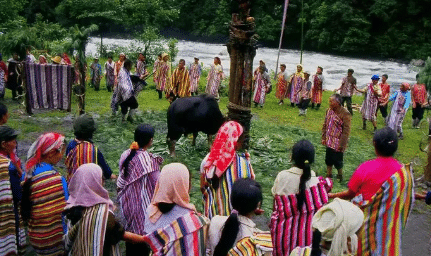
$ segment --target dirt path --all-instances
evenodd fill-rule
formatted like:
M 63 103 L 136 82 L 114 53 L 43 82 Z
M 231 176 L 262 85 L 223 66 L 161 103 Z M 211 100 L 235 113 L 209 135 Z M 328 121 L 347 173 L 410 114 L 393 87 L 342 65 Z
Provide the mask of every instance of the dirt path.
M 414 203 L 414 207 L 407 223 L 407 225 L 402 237 L 402 249 L 403 255 L 431 255 L 430 238 L 431 240 L 431 211 L 430 207 L 427 207 L 423 201 L 417 201 Z

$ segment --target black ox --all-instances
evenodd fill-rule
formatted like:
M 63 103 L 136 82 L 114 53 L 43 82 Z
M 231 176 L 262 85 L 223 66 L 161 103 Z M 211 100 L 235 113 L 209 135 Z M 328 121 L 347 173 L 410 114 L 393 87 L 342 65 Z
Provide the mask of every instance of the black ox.
M 206 95 L 194 96 L 196 97 L 179 98 L 172 103 L 168 109 L 167 116 L 168 129 L 167 142 L 171 156 L 175 156 L 175 143 L 183 134 L 186 136 L 191 133 L 193 134 L 193 138 L 192 145 L 194 146 L 196 142 L 196 138 L 199 131 L 206 133 L 208 136 L 209 145 L 211 140 L 211 135 L 216 134 L 218 130 L 225 120 L 214 97 Z

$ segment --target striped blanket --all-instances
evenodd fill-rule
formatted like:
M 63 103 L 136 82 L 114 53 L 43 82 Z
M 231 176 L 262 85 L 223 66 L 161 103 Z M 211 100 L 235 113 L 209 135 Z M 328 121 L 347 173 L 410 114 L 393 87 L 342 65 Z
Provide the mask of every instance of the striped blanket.
M 0 255 L 17 255 L 16 235 L 15 218 L 14 210 L 13 205 L 13 199 L 10 181 L 8 169 L 9 165 L 9 160 L 5 158 L 0 158 L 0 219 Z
M 209 223 L 208 219 L 194 212 L 190 212 L 179 218 L 164 228 L 155 231 L 145 236 L 145 240 L 153 252 L 153 256 L 159 256 L 163 255 L 170 256 L 188 256 L 192 255 L 197 256 L 205 256 L 205 250 L 206 240 Z
M 414 193 L 413 177 L 410 171 L 403 168 L 388 179 L 371 199 L 367 201 L 362 199 L 362 194 L 356 197 L 351 201 L 358 205 L 364 212 L 365 218 L 364 223 L 359 231 L 358 236 L 359 242 L 357 255 L 390 255 L 392 256 L 401 255 L 401 236 L 411 209 L 413 205 Z
M 302 247 L 311 245 L 312 241 L 312 217 L 320 208 L 328 202 L 328 193 L 331 189 L 333 184 L 331 180 L 319 177 L 320 181 L 318 184 L 307 189 L 305 193 L 306 197 L 302 209 L 298 209 L 297 200 L 297 194 L 287 195 L 276 195 L 274 198 L 273 212 L 271 217 L 270 226 L 274 249 L 273 256 L 282 256 L 289 255 L 292 250 L 298 246 Z
M 256 233 L 251 237 L 246 237 L 237 242 L 237 243 L 228 253 L 229 256 L 254 256 L 267 255 L 271 255 L 273 248 L 271 237 L 271 234 L 268 232 L 259 232 L 261 233 Z
M 98 164 L 97 157 L 97 151 L 98 153 L 97 147 L 93 144 L 89 142 L 85 141 L 80 141 L 68 154 L 65 161 L 65 164 L 68 170 L 67 181 L 68 182 L 69 182 L 73 175 L 80 166 L 87 163 L 93 163 Z
M 214 188 L 206 178 L 206 176 L 201 167 L 201 184 L 203 184 L 201 189 L 203 194 L 204 212 L 205 216 L 211 219 L 214 215 L 228 216 L 230 215 L 232 207 L 230 203 L 230 198 L 231 190 L 233 183 L 237 180 L 241 178 L 249 178 L 254 179 L 255 177 L 254 172 L 250 163 L 248 156 L 241 156 L 236 154 L 232 164 L 219 179 L 219 185 L 217 189 Z
M 28 103 L 32 109 L 61 109 L 69 111 L 71 110 L 71 91 L 74 78 L 74 74 L 71 66 L 67 65 L 43 65 L 31 63 L 25 63 L 26 79 L 26 94 Z
M 63 228 L 62 215 L 63 210 L 66 205 L 62 177 L 54 170 L 46 170 L 32 177 L 30 189 L 31 193 L 30 200 L 32 202 L 31 215 L 28 225 L 29 240 L 38 255 L 64 255 L 64 251 L 63 238 L 64 232 Z
M 106 230 L 109 212 L 108 204 L 97 204 L 85 210 L 81 219 L 72 227 L 68 231 L 64 238 L 66 251 L 71 255 L 100 256 L 104 256 L 104 247 Z M 114 256 L 120 255 L 118 244 L 111 246 L 110 255 Z

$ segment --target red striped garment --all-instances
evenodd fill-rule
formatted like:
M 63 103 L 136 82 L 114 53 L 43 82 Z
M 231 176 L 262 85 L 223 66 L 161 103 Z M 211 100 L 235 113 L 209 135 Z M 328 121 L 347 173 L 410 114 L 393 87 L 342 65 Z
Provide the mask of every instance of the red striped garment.
M 63 237 L 64 233 L 63 229 L 62 214 L 63 210 L 66 205 L 62 178 L 56 170 L 50 169 L 37 174 L 31 178 L 30 194 L 30 200 L 32 204 L 30 219 L 28 225 L 28 233 L 30 243 L 39 255 L 64 255 L 64 250 Z M 37 167 L 34 172 L 38 171 Z M 38 168 L 44 168 L 43 166 Z
M 145 240 L 153 252 L 154 256 L 197 256 L 204 256 L 207 249 L 205 249 L 209 220 L 203 216 L 192 211 L 191 211 L 165 227 L 157 230 L 145 236 Z
M 358 250 L 357 255 L 369 256 L 373 255 L 390 256 L 395 256 L 402 255 L 401 247 L 401 243 L 402 232 L 405 226 L 413 204 L 414 198 L 414 190 L 413 177 L 411 171 L 403 167 L 398 172 L 393 175 L 384 183 L 376 194 L 369 200 L 363 200 L 362 195 L 356 197 L 351 201 L 362 209 L 365 217 L 364 224 L 358 232 Z
M 343 121 L 332 109 L 328 109 L 325 119 L 325 122 L 327 125 L 326 131 L 324 135 L 326 143 L 326 146 L 335 150 L 336 151 L 338 151 L 340 143 L 340 138 L 342 134 L 342 131 Z
M 271 85 L 270 79 L 268 74 L 266 72 L 262 73 L 261 72 L 257 72 L 257 74 L 255 78 L 255 85 L 253 98 L 253 102 L 262 105 L 264 105 L 267 91 Z
M 222 80 L 223 74 L 223 69 L 222 65 L 218 64 L 216 65 L 212 64 L 207 79 L 207 83 L 205 92 L 210 95 L 214 96 L 215 98 L 219 98 L 219 88 Z
M 273 256 L 282 256 L 289 255 L 292 250 L 298 246 L 302 247 L 311 245 L 312 241 L 312 217 L 320 208 L 328 202 L 328 193 L 332 188 L 332 183 L 331 179 L 319 177 L 320 181 L 318 184 L 307 189 L 305 193 L 306 195 L 304 203 L 301 210 L 298 209 L 297 202 L 297 194 L 285 195 L 275 195 L 274 200 L 273 212 L 271 218 L 270 225 L 273 247 L 274 247 Z
M 424 104 L 427 102 L 427 92 L 424 84 L 414 84 L 411 90 L 413 100 L 415 103 Z
M 283 100 L 287 97 L 290 97 L 290 93 L 288 96 L 287 90 L 288 88 L 287 73 L 285 70 L 284 72 L 280 72 L 277 77 L 277 89 L 275 97 L 279 99 L 279 100 Z
M 321 104 L 322 100 L 323 86 L 323 82 L 324 80 L 323 75 L 316 74 L 312 77 L 314 77 L 313 81 L 312 96 L 312 103 L 319 104 Z
M 87 163 L 93 163 L 98 164 L 97 155 L 97 147 L 92 144 L 92 143 L 85 141 L 80 141 L 75 148 L 72 149 L 67 156 L 65 162 L 65 164 L 68 170 L 67 181 L 68 183 L 78 168 L 80 166 Z
M 157 84 L 157 90 L 162 91 L 163 91 L 168 87 L 168 83 L 170 78 L 170 63 L 169 63 L 162 61 L 160 62 L 159 63 L 157 69 L 158 74 L 157 79 L 158 83 Z
M 124 161 L 130 153 L 130 149 L 124 152 L 121 156 L 119 164 L 120 173 L 117 182 L 118 201 L 119 201 L 121 212 L 125 220 L 124 229 L 137 234 L 144 235 L 144 226 L 145 212 L 153 196 L 155 187 L 160 170 L 160 166 L 163 161 L 163 158 L 155 156 L 145 150 L 139 149 L 133 159 L 130 161 L 128 171 L 128 176 L 124 177 L 123 165 Z

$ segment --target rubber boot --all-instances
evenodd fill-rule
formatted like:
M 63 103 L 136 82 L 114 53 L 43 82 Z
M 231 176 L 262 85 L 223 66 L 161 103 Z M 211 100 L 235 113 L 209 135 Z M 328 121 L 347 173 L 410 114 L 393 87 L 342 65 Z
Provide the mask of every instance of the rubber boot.
M 319 110 L 319 109 L 321 105 L 322 104 L 317 104 L 316 108 L 314 109 L 318 110 Z
M 314 109 L 315 108 L 315 104 L 313 102 L 311 105 L 311 109 Z
M 129 112 L 127 119 L 127 121 L 128 121 L 132 123 L 133 123 L 134 119 L 133 121 L 133 117 L 135 110 L 136 109 L 130 109 Z

